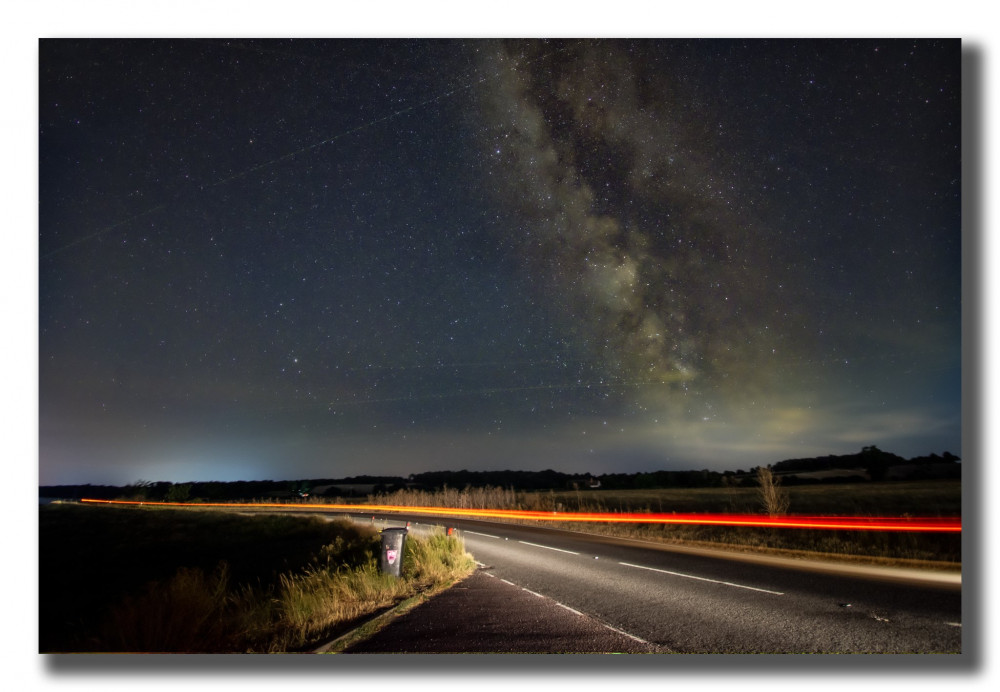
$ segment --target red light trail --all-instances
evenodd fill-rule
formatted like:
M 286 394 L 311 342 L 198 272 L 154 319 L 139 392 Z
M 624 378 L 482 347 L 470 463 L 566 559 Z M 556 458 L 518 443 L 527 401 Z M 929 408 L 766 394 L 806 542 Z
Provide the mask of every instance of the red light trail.
M 82 499 L 82 503 L 157 506 L 277 509 L 303 509 L 365 513 L 403 513 L 450 517 L 483 518 L 559 522 L 673 524 L 763 527 L 774 528 L 869 531 L 891 531 L 953 533 L 962 532 L 961 519 L 956 517 L 881 517 L 792 515 L 776 517 L 747 514 L 678 514 L 656 513 L 595 513 L 539 511 L 360 504 L 356 505 L 338 504 L 228 503 L 187 503 Z

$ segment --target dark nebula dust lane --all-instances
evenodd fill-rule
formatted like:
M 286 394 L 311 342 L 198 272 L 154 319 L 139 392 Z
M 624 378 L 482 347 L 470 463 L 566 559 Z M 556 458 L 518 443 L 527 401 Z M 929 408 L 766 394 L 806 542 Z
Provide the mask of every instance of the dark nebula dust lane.
M 766 250 L 779 244 L 749 211 L 741 210 L 736 181 L 712 161 L 711 141 L 700 140 L 695 124 L 686 122 L 669 83 L 650 66 L 649 47 L 600 43 L 568 46 L 535 60 L 522 56 L 523 69 L 507 50 L 493 58 L 508 68 L 488 97 L 495 126 L 490 128 L 494 154 L 508 171 L 502 183 L 510 186 L 501 203 L 516 207 L 523 220 L 515 241 L 530 264 L 547 273 L 574 321 L 582 324 L 611 371 L 626 379 L 671 384 L 670 390 L 717 385 L 731 370 L 744 388 L 761 374 L 761 356 L 776 347 L 777 330 L 769 330 L 775 297 L 768 294 L 769 278 L 778 274 L 778 258 Z
M 961 451 L 960 41 L 950 40 L 118 40 L 45 39 L 39 49 L 39 464 L 43 483 L 314 477 L 464 468 L 554 469 L 592 473 L 693 468 L 736 469 L 805 455 L 849 453 L 872 444 L 904 456 Z

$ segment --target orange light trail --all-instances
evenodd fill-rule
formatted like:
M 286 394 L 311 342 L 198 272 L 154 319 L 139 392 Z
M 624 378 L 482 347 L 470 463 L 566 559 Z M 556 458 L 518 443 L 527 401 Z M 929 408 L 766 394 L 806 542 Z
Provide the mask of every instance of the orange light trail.
M 747 514 L 678 514 L 656 513 L 593 513 L 460 508 L 363 504 L 358 505 L 336 504 L 228 503 L 188 503 L 83 499 L 82 503 L 154 506 L 277 509 L 303 509 L 365 513 L 402 513 L 454 517 L 503 519 L 560 522 L 625 523 L 739 526 L 800 529 L 888 531 L 952 533 L 962 532 L 961 519 L 956 517 L 879 517 L 794 515 L 777 517 Z

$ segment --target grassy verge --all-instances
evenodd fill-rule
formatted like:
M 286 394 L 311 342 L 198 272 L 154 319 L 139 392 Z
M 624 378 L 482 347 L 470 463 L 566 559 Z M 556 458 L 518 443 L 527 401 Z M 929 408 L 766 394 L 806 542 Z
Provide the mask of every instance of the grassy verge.
M 258 515 L 178 509 L 57 505 L 40 508 L 40 651 L 205 652 L 287 652 L 305 650 L 336 636 L 360 620 L 422 592 L 463 577 L 475 568 L 459 539 L 441 534 L 424 537 L 409 535 L 401 579 L 379 573 L 377 562 L 380 540 L 375 528 L 317 517 Z

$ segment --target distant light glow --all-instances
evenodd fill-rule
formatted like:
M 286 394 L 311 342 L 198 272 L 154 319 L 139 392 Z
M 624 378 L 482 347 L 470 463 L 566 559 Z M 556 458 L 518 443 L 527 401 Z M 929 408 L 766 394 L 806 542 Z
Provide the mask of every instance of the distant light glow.
M 82 503 L 191 507 L 244 507 L 262 509 L 270 508 L 360 512 L 389 512 L 454 517 L 508 519 L 563 522 L 620 523 L 739 526 L 777 528 L 897 532 L 960 533 L 962 529 L 960 517 L 877 517 L 796 515 L 776 517 L 746 514 L 597 513 L 535 511 L 365 504 L 352 505 L 346 504 L 219 503 L 185 503 L 83 499 Z

